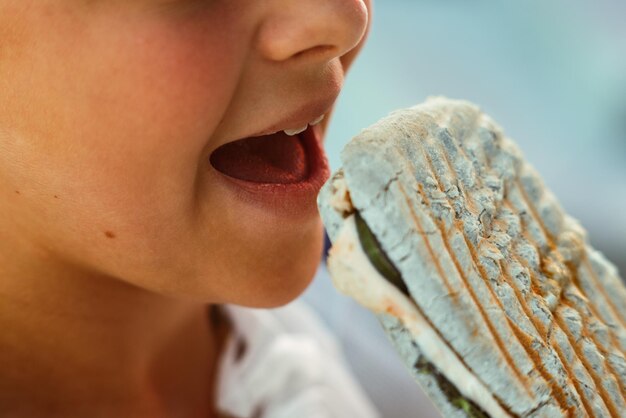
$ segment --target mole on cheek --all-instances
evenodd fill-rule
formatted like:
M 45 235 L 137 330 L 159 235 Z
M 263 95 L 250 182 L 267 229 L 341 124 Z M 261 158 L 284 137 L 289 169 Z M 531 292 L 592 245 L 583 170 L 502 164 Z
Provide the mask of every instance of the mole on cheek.
M 116 237 L 115 233 L 111 231 L 105 231 L 105 236 L 108 238 L 112 239 Z
M 20 191 L 19 190 L 15 190 L 15 193 L 19 195 L 20 193 Z

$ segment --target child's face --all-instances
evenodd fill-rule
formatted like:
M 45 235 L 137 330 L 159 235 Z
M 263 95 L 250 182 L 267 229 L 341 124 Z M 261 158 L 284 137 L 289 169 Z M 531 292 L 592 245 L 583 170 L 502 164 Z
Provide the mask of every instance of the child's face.
M 44 263 L 62 263 L 69 275 L 85 269 L 167 294 L 191 296 L 207 301 L 269 306 L 288 302 L 308 284 L 320 259 L 322 232 L 312 192 L 303 193 L 303 200 L 275 189 L 273 203 L 269 193 L 246 191 L 221 175 L 209 161 L 212 152 L 223 144 L 271 129 L 295 128 L 292 124 L 328 111 L 367 26 L 367 6 L 359 0 L 0 0 L 0 229 L 16 239 L 11 242 L 16 264 L 35 265 L 23 255 L 30 246 Z

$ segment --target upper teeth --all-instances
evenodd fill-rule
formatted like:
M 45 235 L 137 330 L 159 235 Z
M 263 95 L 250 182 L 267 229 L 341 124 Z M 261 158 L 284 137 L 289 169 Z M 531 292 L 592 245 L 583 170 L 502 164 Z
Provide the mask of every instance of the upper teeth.
M 311 122 L 310 121 L 309 125 L 313 126 L 318 124 L 323 120 L 325 115 L 322 114 L 317 118 Z
M 310 122 L 306 125 L 300 128 L 292 129 L 286 129 L 284 130 L 285 134 L 289 136 L 293 136 L 298 134 L 304 131 L 309 127 L 307 126 L 313 126 L 318 124 L 324 119 L 324 115 L 322 115 Z

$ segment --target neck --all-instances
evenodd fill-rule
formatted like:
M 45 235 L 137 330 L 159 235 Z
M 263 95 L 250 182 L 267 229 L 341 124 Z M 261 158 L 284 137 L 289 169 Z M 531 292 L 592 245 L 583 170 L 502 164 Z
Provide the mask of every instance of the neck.
M 213 326 L 208 319 L 208 305 L 165 297 L 133 286 L 116 279 L 68 267 L 43 254 L 29 254 L 27 263 L 19 263 L 19 258 L 8 252 L 0 253 L 0 360 L 3 365 L 0 377 L 0 405 L 22 406 L 63 409 L 67 406 L 107 407 L 118 411 L 142 410 L 150 416 L 173 415 L 168 413 L 186 406 L 194 410 L 183 414 L 190 417 L 210 409 L 210 382 L 217 353 Z

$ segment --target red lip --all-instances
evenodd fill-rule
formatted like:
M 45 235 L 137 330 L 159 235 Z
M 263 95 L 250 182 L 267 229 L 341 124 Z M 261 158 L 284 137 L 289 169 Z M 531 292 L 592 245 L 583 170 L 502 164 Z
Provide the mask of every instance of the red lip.
M 329 169 L 327 160 L 322 147 L 322 129 L 320 125 L 310 126 L 299 135 L 306 152 L 307 161 L 309 169 L 308 175 L 302 181 L 290 183 L 262 183 L 243 180 L 226 175 L 212 167 L 211 172 L 225 185 L 241 199 L 248 203 L 284 216 L 317 216 L 316 198 L 319 191 L 329 176 Z

